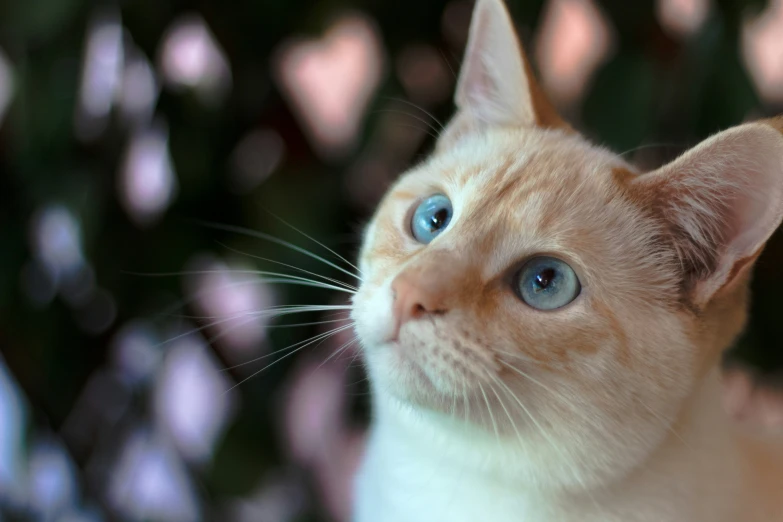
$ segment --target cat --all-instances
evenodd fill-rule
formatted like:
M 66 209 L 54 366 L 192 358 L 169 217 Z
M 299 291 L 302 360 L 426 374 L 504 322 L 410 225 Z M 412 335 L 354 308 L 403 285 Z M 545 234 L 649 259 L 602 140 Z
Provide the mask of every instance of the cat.
M 614 153 L 591 144 L 559 116 L 536 83 L 503 0 L 477 0 L 455 96 L 457 110 L 428 159 L 403 175 L 388 191 L 366 229 L 359 258 L 362 283 L 352 302 L 352 314 L 372 388 L 373 414 L 366 451 L 355 481 L 354 522 L 362 522 L 783 521 L 783 444 L 742 430 L 721 408 L 720 356 L 744 328 L 752 264 L 783 218 L 783 118 L 748 123 L 718 133 L 661 168 L 643 173 Z

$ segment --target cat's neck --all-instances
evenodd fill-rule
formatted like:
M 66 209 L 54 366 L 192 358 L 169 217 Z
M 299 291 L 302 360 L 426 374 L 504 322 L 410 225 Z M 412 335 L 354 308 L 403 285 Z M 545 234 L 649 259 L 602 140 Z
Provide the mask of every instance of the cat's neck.
M 641 509 L 646 504 L 650 510 L 657 509 L 671 510 L 669 515 L 660 519 L 668 519 L 677 514 L 681 520 L 738 520 L 739 514 L 732 516 L 727 511 L 730 507 L 714 494 L 724 490 L 726 500 L 738 495 L 744 471 L 743 458 L 734 427 L 720 404 L 721 392 L 719 369 L 715 368 L 705 377 L 700 386 L 685 404 L 667 437 L 645 460 L 637 465 L 631 473 L 607 486 L 602 493 L 602 498 L 614 505 L 613 509 L 622 512 Z M 680 513 L 678 503 L 685 509 L 699 511 Z
M 504 517 L 502 498 L 514 498 L 513 505 L 527 505 L 531 511 L 530 520 L 538 520 L 532 511 L 538 512 L 543 520 L 570 520 L 568 512 L 583 514 L 577 520 L 592 520 L 584 513 L 593 513 L 596 520 L 625 520 L 623 513 L 638 513 L 640 508 L 662 515 L 655 520 L 722 520 L 730 510 L 721 498 L 713 498 L 716 491 L 737 492 L 743 472 L 742 457 L 733 431 L 719 403 L 719 374 L 717 369 L 708 375 L 686 404 L 668 436 L 641 462 L 636 463 L 629 474 L 580 490 L 548 487 L 549 477 L 536 477 L 529 474 L 515 474 L 516 463 L 499 445 L 494 435 L 484 437 L 472 432 L 450 432 L 444 423 L 432 424 L 426 413 L 402 406 L 389 398 L 378 397 L 377 417 L 371 442 L 371 450 L 392 461 L 376 466 L 378 470 L 408 468 L 407 474 L 368 478 L 383 481 L 387 488 L 395 488 L 394 482 L 414 483 L 425 478 L 434 503 L 438 502 L 439 491 L 449 491 L 459 504 L 461 494 L 450 490 L 464 488 L 479 496 L 475 501 L 495 503 L 498 508 L 496 520 L 517 520 Z M 443 487 L 431 487 L 441 481 Z M 694 513 L 694 509 L 711 511 Z M 711 502 L 701 501 L 707 495 Z M 372 475 L 372 468 L 364 471 Z

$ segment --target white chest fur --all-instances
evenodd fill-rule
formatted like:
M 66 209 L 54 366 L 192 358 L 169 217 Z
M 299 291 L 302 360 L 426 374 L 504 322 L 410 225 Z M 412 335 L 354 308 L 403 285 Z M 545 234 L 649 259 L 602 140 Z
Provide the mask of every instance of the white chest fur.
M 508 479 L 507 471 L 497 466 L 496 456 L 487 455 L 486 466 L 473 460 L 469 465 L 461 461 L 450 442 L 440 434 L 427 432 L 425 418 L 380 403 L 363 465 L 356 481 L 355 522 L 473 522 L 478 521 L 507 522 L 599 522 L 705 522 L 769 520 L 769 515 L 753 512 L 755 508 L 747 502 L 746 480 L 747 468 L 734 436 L 717 403 L 717 375 L 706 386 L 692 404 L 689 419 L 667 443 L 657 449 L 628 476 L 582 494 L 555 493 Z M 505 465 L 510 469 L 516 462 L 508 461 Z

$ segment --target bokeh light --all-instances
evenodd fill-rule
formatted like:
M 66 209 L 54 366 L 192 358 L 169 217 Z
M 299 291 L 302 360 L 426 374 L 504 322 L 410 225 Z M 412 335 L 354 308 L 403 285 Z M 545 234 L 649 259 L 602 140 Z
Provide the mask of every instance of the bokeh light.
M 3 120 L 11 102 L 14 92 L 15 85 L 13 71 L 9 60 L 1 48 L 0 50 L 0 127 L 2 127 Z
M 281 88 L 288 98 L 317 151 L 325 158 L 341 156 L 350 151 L 355 142 L 361 121 L 370 98 L 380 83 L 384 69 L 384 57 L 376 25 L 364 15 L 351 15 L 337 20 L 319 41 L 292 39 L 282 44 L 277 53 L 276 76 Z
M 187 264 L 186 276 L 183 282 L 186 294 L 191 296 L 196 309 L 208 326 L 207 332 L 218 345 L 227 349 L 227 355 L 234 361 L 246 360 L 263 346 L 269 316 L 261 312 L 271 308 L 275 302 L 271 288 L 248 265 L 235 262 L 230 265 L 207 254 L 200 254 L 193 257 Z
M 441 30 L 444 37 L 451 47 L 461 51 L 465 46 L 467 42 L 468 33 L 474 2 L 467 0 L 452 0 L 444 7 L 441 19 Z
M 81 82 L 76 117 L 76 133 L 82 140 L 94 140 L 106 127 L 115 97 L 119 87 L 123 66 L 123 39 L 121 22 L 119 13 L 112 9 L 103 8 L 95 12 L 88 28 L 83 59 Z
M 157 425 L 170 437 L 173 444 L 184 458 L 196 462 L 204 462 L 211 457 L 215 444 L 235 410 L 236 393 L 231 393 L 232 383 L 221 369 L 219 364 L 204 342 L 194 333 L 177 340 L 167 352 L 155 386 L 154 399 L 155 417 Z
M 452 94 L 452 85 L 455 80 L 454 75 L 444 57 L 435 47 L 420 44 L 407 47 L 401 51 L 397 58 L 396 65 L 397 74 L 409 98 L 414 102 L 429 106 L 444 102 Z
M 279 167 L 285 156 L 285 144 L 281 136 L 274 129 L 264 128 L 252 131 L 242 138 L 232 153 L 230 159 L 230 185 L 233 190 L 239 193 L 246 193 L 256 188 Z
M 706 19 L 710 8 L 710 0 L 658 0 L 656 3 L 656 14 L 663 28 L 675 36 L 684 37 L 688 36 L 697 31 L 702 25 Z
M 130 36 L 126 35 L 124 48 L 125 52 L 124 65 L 120 87 L 117 93 L 117 101 L 122 116 L 130 127 L 143 127 L 151 123 L 160 90 L 159 82 L 153 67 L 149 60 L 143 52 L 135 46 Z
M 115 470 L 108 485 L 108 497 L 112 506 L 129 520 L 159 520 L 165 522 L 197 522 L 202 519 L 194 489 L 184 464 L 174 449 L 159 436 L 146 428 L 139 428 L 129 436 L 122 450 Z
M 611 35 L 608 23 L 592 0 L 549 0 L 539 31 L 536 49 L 543 83 L 554 99 L 563 104 L 573 103 L 579 98 L 587 87 L 588 81 L 598 65 L 606 58 L 611 46 Z
M 15 380 L 9 372 L 1 356 L 0 358 L 0 505 L 6 503 L 18 506 L 24 501 L 25 491 L 22 485 L 24 481 L 24 434 L 26 427 L 27 409 L 24 403 L 22 394 Z
M 59 514 L 66 512 L 76 506 L 79 496 L 75 465 L 60 441 L 51 437 L 40 440 L 33 444 L 29 459 L 28 482 L 27 490 L 29 506 L 29 510 L 42 520 L 51 520 Z
M 83 456 L 92 455 L 93 451 L 109 441 L 101 439 L 107 433 L 112 433 L 132 406 L 132 389 L 121 374 L 105 369 L 99 369 L 92 373 L 79 394 L 67 416 L 64 420 L 60 429 L 60 434 L 74 453 Z
M 743 51 L 745 60 L 752 77 L 760 94 L 766 101 L 774 103 L 783 103 L 783 40 L 781 36 L 783 32 L 783 0 L 770 0 L 768 7 L 763 13 L 747 22 L 743 30 Z
M 127 381 L 134 386 L 142 384 L 149 380 L 154 375 L 162 360 L 162 346 L 153 324 L 143 320 L 135 320 L 124 325 L 115 335 L 112 341 L 111 357 L 113 365 Z
M 246 498 L 236 500 L 230 504 L 227 510 L 229 519 L 236 522 L 257 522 L 261 521 L 278 522 L 294 522 L 300 517 L 307 506 L 307 493 L 301 478 L 292 472 L 279 471 L 275 473 L 270 473 L 254 491 Z
M 180 17 L 173 22 L 164 35 L 159 58 L 159 66 L 167 85 L 175 89 L 192 88 L 204 102 L 212 104 L 220 102 L 227 94 L 232 84 L 231 71 L 225 54 L 202 18 L 193 12 Z
M 84 266 L 85 261 L 82 248 L 82 235 L 81 226 L 75 215 L 65 206 L 58 204 L 51 204 L 38 211 L 31 222 L 30 239 L 32 249 L 35 255 L 55 281 L 59 281 L 75 274 Z
M 162 121 L 157 121 L 154 125 L 136 132 L 130 139 L 119 177 L 119 197 L 127 213 L 137 225 L 145 227 L 155 223 L 161 216 L 176 195 L 177 185 L 174 168 L 168 148 L 168 129 Z

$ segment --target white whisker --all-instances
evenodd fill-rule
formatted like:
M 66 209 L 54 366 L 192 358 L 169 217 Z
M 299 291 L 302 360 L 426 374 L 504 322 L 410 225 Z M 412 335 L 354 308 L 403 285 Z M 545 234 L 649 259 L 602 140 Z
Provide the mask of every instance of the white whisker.
M 412 107 L 420 111 L 429 117 L 438 125 L 440 129 L 438 129 L 431 127 L 433 131 L 440 132 L 445 129 L 444 124 L 430 112 L 426 110 L 420 106 L 408 100 L 402 98 L 396 97 L 384 97 L 387 99 L 397 102 L 403 103 Z
M 498 428 L 493 415 L 491 409 L 488 399 L 483 387 L 480 382 L 478 384 L 486 405 L 487 407 L 487 411 L 490 417 L 491 421 L 498 443 L 500 442 L 500 438 Z
M 310 339 L 308 341 L 292 351 L 281 357 L 245 378 L 241 380 L 224 392 L 227 393 L 239 386 L 250 379 L 258 375 L 272 366 L 316 342 L 320 342 L 344 330 L 352 327 L 354 325 L 347 325 L 330 331 Z M 297 345 L 293 345 L 282 350 L 288 350 Z M 253 361 L 249 361 L 243 364 L 248 364 L 261 358 L 258 358 Z
M 426 126 L 426 131 L 432 130 L 436 135 L 429 134 L 436 139 L 440 137 L 442 131 L 433 126 L 430 122 L 422 118 L 408 112 L 398 110 L 390 109 L 380 109 L 372 112 L 377 113 L 391 113 L 404 115 L 416 120 L 422 123 Z
M 562 462 L 571 468 L 573 476 L 581 485 L 585 492 L 589 492 L 589 489 L 578 472 L 569 455 L 566 455 L 557 443 L 552 439 L 550 435 L 532 414 L 528 408 L 524 404 L 512 391 L 508 386 L 500 380 L 496 381 L 501 385 L 508 395 L 518 404 L 521 409 L 533 423 L 551 447 L 560 455 Z M 520 375 L 527 376 L 524 372 L 517 370 Z M 516 370 L 513 366 L 507 365 L 513 369 Z
M 522 442 L 522 437 L 509 411 L 506 407 L 504 403 L 494 388 L 494 386 L 490 385 L 490 389 L 497 398 L 499 403 L 504 411 L 516 434 L 519 442 Z M 497 383 L 503 385 L 503 384 L 497 377 L 493 375 L 489 372 L 487 372 L 491 379 Z
M 345 343 L 339 347 L 323 361 L 319 365 L 317 368 L 321 368 L 324 365 L 330 360 L 346 350 L 357 341 L 356 336 L 349 341 Z
M 229 317 L 224 317 L 219 319 L 189 330 L 160 342 L 155 346 L 158 348 L 194 333 L 200 332 L 206 329 L 243 318 L 249 318 L 244 324 L 258 318 L 268 317 L 273 318 L 296 313 L 314 312 L 335 309 L 330 305 L 297 306 L 289 305 L 267 309 L 259 311 L 250 311 L 237 313 Z
M 225 285 L 220 288 L 227 288 L 231 285 L 270 283 L 280 283 L 299 284 L 319 288 L 334 290 L 351 294 L 355 294 L 355 291 L 343 287 L 290 274 L 275 272 L 258 270 L 242 269 L 209 269 L 205 270 L 193 270 L 170 272 L 142 273 L 130 273 L 134 275 L 148 277 L 167 277 L 196 275 L 221 274 L 257 275 L 263 277 L 249 281 L 242 281 Z
M 263 261 L 272 263 L 290 268 L 297 271 L 318 277 L 335 284 L 339 285 L 356 292 L 358 288 L 345 282 L 304 269 L 295 266 L 290 264 L 248 253 L 234 248 L 218 241 L 217 243 L 228 250 L 244 256 Z
M 303 248 L 265 233 L 259 232 L 243 227 L 238 226 L 204 222 L 198 221 L 201 225 L 211 228 L 245 235 L 277 244 L 306 255 L 323 263 L 360 281 L 363 279 L 360 276 L 351 272 L 328 260 Z
M 360 269 L 355 265 L 332 249 L 315 239 L 282 218 L 278 216 L 271 212 L 267 211 L 270 215 L 274 217 L 284 224 L 308 239 L 325 249 L 332 254 L 352 268 L 356 270 L 359 275 L 363 275 Z

